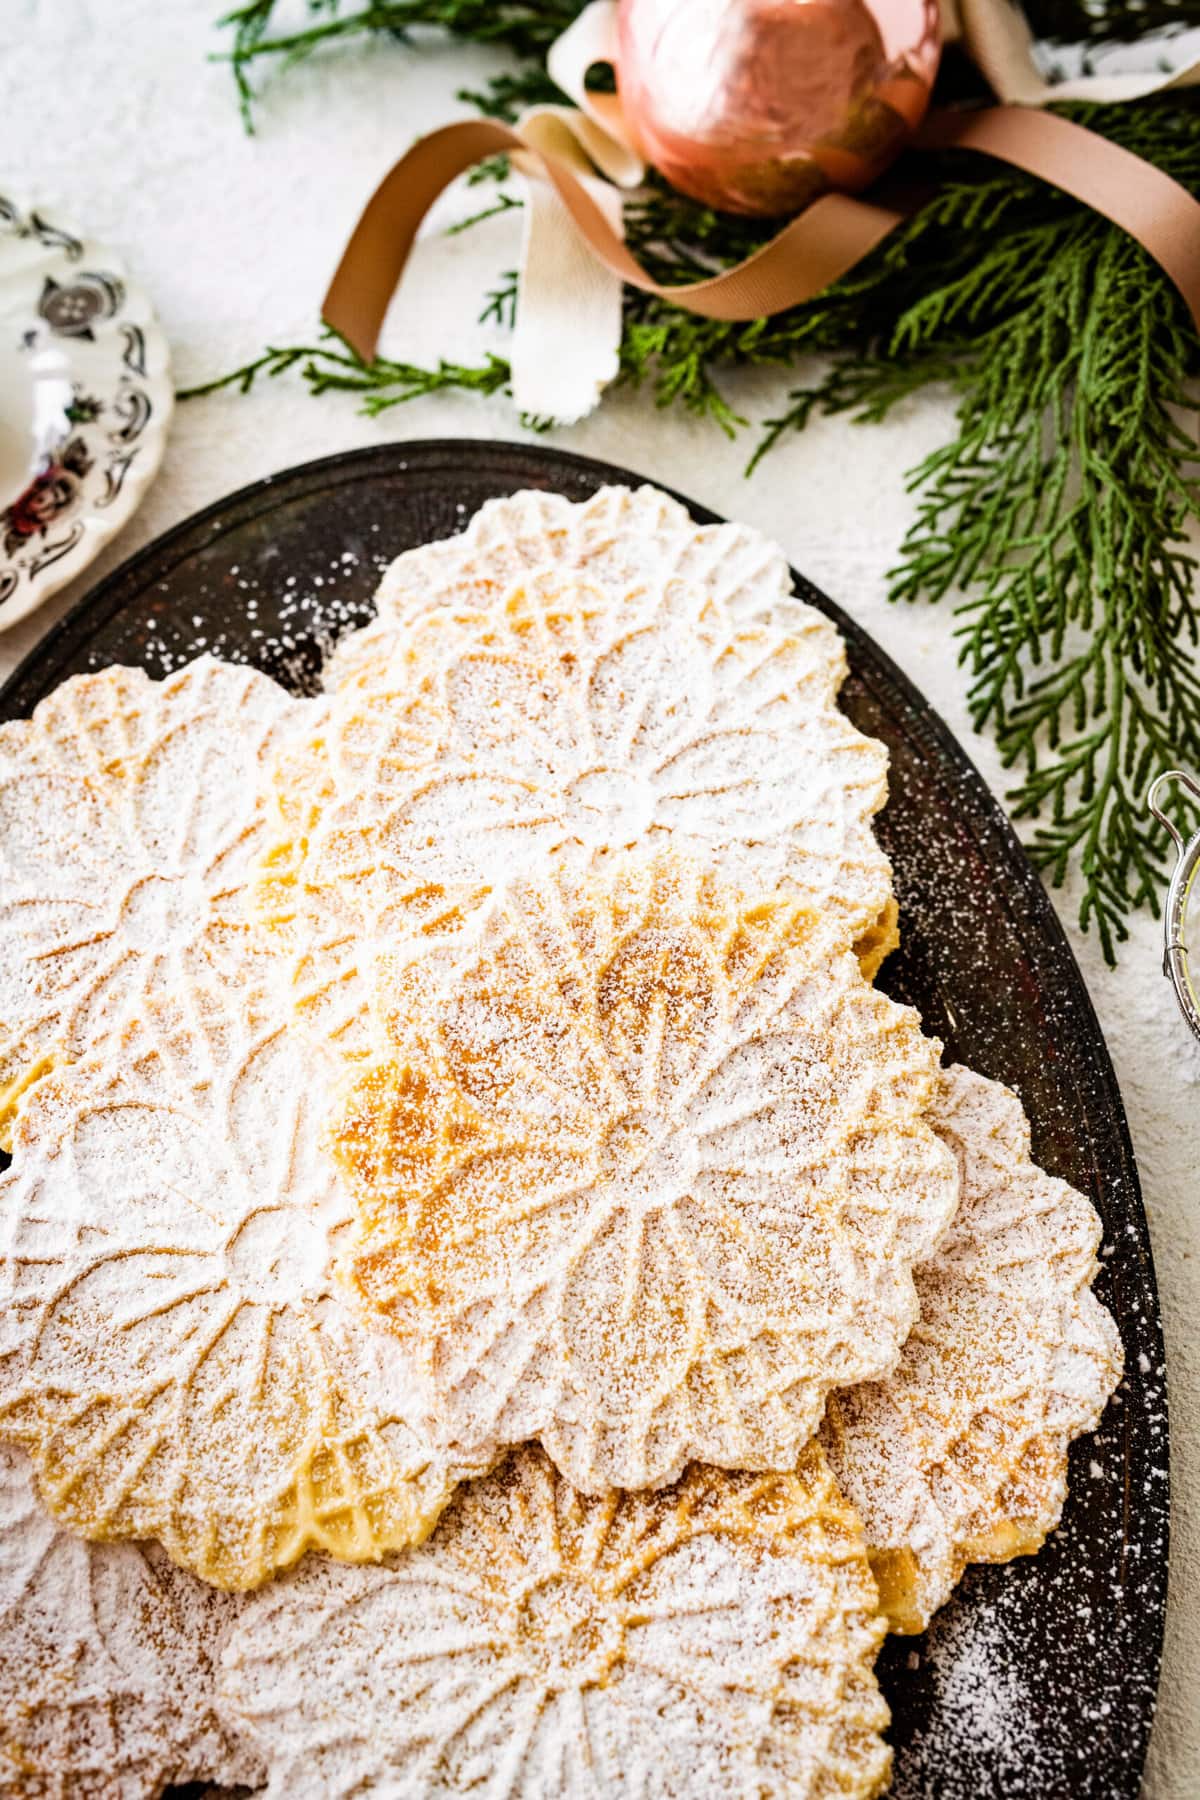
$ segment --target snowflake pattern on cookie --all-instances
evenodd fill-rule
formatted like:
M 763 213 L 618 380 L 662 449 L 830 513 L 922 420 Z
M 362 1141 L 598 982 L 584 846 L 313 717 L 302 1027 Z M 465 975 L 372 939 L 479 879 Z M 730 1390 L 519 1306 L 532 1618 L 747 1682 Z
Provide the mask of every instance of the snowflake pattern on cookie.
M 962 1203 L 932 1260 L 915 1272 L 921 1315 L 891 1376 L 833 1396 L 822 1436 L 837 1478 L 863 1519 L 884 1606 L 896 1631 L 921 1631 L 972 1561 L 1001 1561 L 1037 1550 L 1058 1522 L 1066 1496 L 1067 1449 L 1076 1435 L 1094 1429 L 1120 1378 L 1123 1353 L 1114 1321 L 1090 1290 L 1101 1233 L 1100 1218 L 1085 1197 L 1031 1162 L 1029 1125 L 1015 1095 L 1002 1085 L 957 1066 L 946 1070 L 928 1117 L 962 1165 Z
M 151 1800 L 169 1783 L 201 1781 L 257 1787 L 264 1777 L 263 1763 L 220 1716 L 215 1689 L 215 1662 L 237 1611 L 233 1600 L 180 1572 L 154 1551 L 127 1544 L 89 1544 L 65 1530 L 39 1508 L 25 1457 L 12 1446 L 0 1445 L 0 1789 L 7 1795 L 53 1800 Z
M 411 1384 L 398 1344 L 360 1320 L 334 1277 L 333 1263 L 350 1221 L 350 1202 L 318 1139 L 325 1083 L 310 1054 L 244 986 L 219 1010 L 194 994 L 147 1000 L 110 1063 L 93 1061 L 45 1078 L 27 1099 L 19 1116 L 14 1166 L 0 1181 L 0 1430 L 29 1449 L 42 1498 L 54 1514 L 86 1536 L 154 1538 L 181 1564 L 221 1587 L 248 1588 L 315 1547 L 354 1561 L 425 1536 L 453 1487 L 454 1475 L 412 1428 L 406 1408 Z
M 244 903 L 248 873 L 261 851 L 266 764 L 287 724 L 303 710 L 266 676 L 204 657 L 161 682 L 120 666 L 69 680 L 38 707 L 30 721 L 0 725 L 0 926 L 6 949 L 0 964 L 0 1142 L 6 1142 L 21 1092 L 50 1067 L 105 1049 L 146 994 L 165 988 L 240 984 L 255 953 Z
M 396 986 L 414 1034 L 405 1052 L 366 1069 L 333 1121 L 332 1142 L 348 1173 L 364 1229 L 352 1276 L 420 1366 L 434 1428 L 478 1456 L 538 1436 L 566 1476 L 587 1491 L 666 1484 L 692 1459 L 734 1468 L 787 1469 L 818 1422 L 828 1390 L 890 1369 L 917 1313 L 910 1266 L 928 1257 L 958 1200 L 955 1160 L 922 1118 L 937 1076 L 938 1044 L 921 1036 L 917 1015 L 876 992 L 815 916 L 788 899 L 742 901 L 692 865 L 670 857 L 616 862 L 599 874 L 526 883 L 494 896 L 450 956 L 413 957 Z
M 870 1800 L 886 1786 L 891 1758 L 880 1734 L 888 1716 L 871 1667 L 883 1630 L 858 1526 L 813 1446 L 788 1476 L 748 1476 L 695 1468 L 666 1492 L 585 1498 L 560 1479 L 541 1452 L 526 1446 L 485 1479 L 461 1488 L 429 1544 L 368 1570 L 309 1565 L 252 1598 L 225 1655 L 222 1681 L 229 1708 L 260 1741 L 270 1769 L 270 1800 L 332 1800 L 373 1790 L 408 1800 L 441 1800 L 475 1790 L 511 1800 L 589 1800 L 620 1791 L 632 1800 L 697 1800 L 750 1793 L 794 1800 Z

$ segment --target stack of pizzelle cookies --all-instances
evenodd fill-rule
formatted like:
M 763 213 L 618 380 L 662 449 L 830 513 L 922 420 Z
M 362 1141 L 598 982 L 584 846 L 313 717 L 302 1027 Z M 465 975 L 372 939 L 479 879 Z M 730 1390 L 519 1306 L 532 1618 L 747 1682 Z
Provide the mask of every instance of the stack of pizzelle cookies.
M 885 1632 L 922 1630 L 970 1563 L 1036 1551 L 1062 1512 L 1069 1441 L 1094 1426 L 1121 1373 L 1116 1327 L 1090 1291 L 1101 1227 L 1087 1200 L 1034 1165 L 1020 1102 L 998 1083 L 940 1061 L 940 1046 L 872 983 L 898 932 L 890 869 L 871 827 L 886 794 L 886 755 L 837 709 L 845 652 L 830 622 L 794 597 L 781 553 L 740 526 L 702 528 L 649 488 L 604 490 L 582 505 L 531 492 L 488 504 L 462 536 L 403 555 L 383 577 L 376 621 L 338 646 L 320 699 L 292 700 L 264 676 L 202 658 L 159 684 L 126 669 L 70 681 L 25 724 L 0 728 L 0 1123 L 14 1160 L 0 1182 L 0 1788 L 128 1796 L 195 1779 L 288 1795 L 877 1795 L 888 1783 L 887 1713 L 871 1668 Z

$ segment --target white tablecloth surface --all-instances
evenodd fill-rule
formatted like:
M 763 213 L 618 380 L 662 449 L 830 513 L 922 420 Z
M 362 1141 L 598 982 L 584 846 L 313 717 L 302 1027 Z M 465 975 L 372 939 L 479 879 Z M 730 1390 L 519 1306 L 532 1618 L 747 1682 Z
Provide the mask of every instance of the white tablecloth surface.
M 154 299 L 173 348 L 178 383 L 195 384 L 256 356 L 264 344 L 312 341 L 322 291 L 354 217 L 378 178 L 418 132 L 468 111 L 453 95 L 503 64 L 499 54 L 429 40 L 412 49 L 357 45 L 320 57 L 269 87 L 258 110 L 258 135 L 243 134 L 228 69 L 207 59 L 224 41 L 212 28 L 219 0 L 6 0 L 0 71 L 0 182 L 118 249 Z M 1006 784 L 991 743 L 970 731 L 948 608 L 897 609 L 887 602 L 885 577 L 913 511 L 904 473 L 949 435 L 952 413 L 947 394 L 931 388 L 880 427 L 820 419 L 779 446 L 750 481 L 742 477 L 750 438 L 729 444 L 713 427 L 633 393 L 612 394 L 593 418 L 549 441 L 628 466 L 771 533 L 797 565 L 847 608 L 905 668 L 959 735 L 998 794 Z M 1200 1215 L 1196 1192 L 1200 1061 L 1159 972 L 1159 922 L 1139 917 L 1115 971 L 1106 968 L 1095 939 L 1075 929 L 1076 897 L 1069 891 L 1055 896 L 1108 1038 L 1130 1119 L 1153 1236 L 1169 1352 L 1173 1494 L 1172 1594 L 1163 1685 L 1145 1792 L 1155 1800 L 1182 1800 L 1200 1793 Z M 523 437 L 507 401 L 440 395 L 366 420 L 347 396 L 315 400 L 290 376 L 243 396 L 223 394 L 180 406 L 161 475 L 135 519 L 78 583 L 0 639 L 0 679 L 93 579 L 197 508 L 270 471 L 353 446 L 419 436 Z M 417 361 L 468 357 L 499 338 L 474 324 L 483 289 L 515 261 L 519 226 L 514 214 L 454 238 L 432 236 L 419 247 L 404 295 L 391 312 L 384 348 Z M 727 382 L 735 406 L 755 421 L 778 410 L 785 383 L 777 376 L 753 374 Z

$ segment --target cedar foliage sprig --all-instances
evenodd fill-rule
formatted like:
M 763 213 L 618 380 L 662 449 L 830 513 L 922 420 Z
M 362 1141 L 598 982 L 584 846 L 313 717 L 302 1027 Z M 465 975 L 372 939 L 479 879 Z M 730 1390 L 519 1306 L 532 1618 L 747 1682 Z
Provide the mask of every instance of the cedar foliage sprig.
M 244 123 L 252 131 L 254 92 L 251 70 L 266 61 L 291 67 L 325 45 L 358 37 L 388 37 L 404 43 L 417 27 L 434 27 L 466 39 L 502 46 L 535 63 L 533 68 L 497 78 L 484 93 L 463 95 L 501 116 L 509 116 L 522 105 L 556 92 L 540 68 L 546 50 L 580 11 L 583 0 L 371 0 L 343 13 L 339 0 L 307 0 L 307 19 L 291 30 L 273 30 L 279 0 L 249 0 L 224 16 L 218 23 L 232 32 L 234 38 L 227 56 L 235 76 Z
M 297 368 L 315 395 L 334 391 L 361 394 L 361 411 L 373 417 L 393 406 L 451 388 L 488 396 L 508 389 L 511 371 L 506 360 L 490 354 L 481 365 L 465 365 L 442 360 L 432 369 L 379 356 L 369 365 L 333 332 L 325 331 L 323 343 L 276 348 L 269 345 L 262 355 L 235 371 L 180 392 L 180 399 L 193 399 L 229 388 L 246 394 L 259 378 L 277 378 Z
M 769 425 L 758 454 L 820 409 L 879 419 L 915 387 L 938 378 L 958 393 L 957 436 L 911 472 L 919 508 L 891 582 L 895 598 L 936 600 L 965 590 L 957 610 L 974 724 L 994 731 L 1002 759 L 1019 777 L 1009 797 L 1016 817 L 1038 820 L 1029 848 L 1057 886 L 1075 861 L 1082 875 L 1081 924 L 1095 926 L 1110 961 L 1132 909 L 1157 903 L 1166 847 L 1144 810 L 1150 776 L 1177 760 L 1200 765 L 1200 618 L 1188 529 L 1200 520 L 1200 455 L 1193 418 L 1182 424 L 1178 410 L 1194 407 L 1200 345 L 1181 298 L 1141 248 L 1120 230 L 1041 183 L 965 164 L 913 224 L 855 276 L 857 316 L 839 319 L 836 295 L 805 310 L 811 343 L 830 349 L 858 341 L 860 357 L 838 359 L 815 387 L 793 393 L 788 410 Z M 1200 194 L 1200 107 L 1166 98 L 1135 108 L 1072 108 L 1074 116 L 1162 166 Z
M 749 467 L 819 410 L 875 421 L 932 379 L 948 383 L 958 398 L 957 435 L 910 474 L 918 511 L 892 579 L 895 598 L 939 600 L 954 592 L 974 724 L 991 729 L 1017 782 L 1010 795 L 1016 815 L 1036 822 L 1030 850 L 1056 885 L 1076 865 L 1082 874 L 1081 923 L 1095 928 L 1111 961 L 1132 909 L 1157 903 L 1169 849 L 1143 812 L 1150 775 L 1177 760 L 1200 767 L 1199 611 L 1188 532 L 1200 512 L 1200 449 L 1177 413 L 1195 402 L 1189 385 L 1200 373 L 1200 341 L 1173 286 L 1131 238 L 1049 186 L 974 156 L 941 159 L 937 194 L 855 271 L 811 302 L 774 318 L 738 324 L 707 320 L 634 290 L 626 292 L 621 380 L 648 386 L 659 406 L 680 404 L 732 434 L 744 424 L 721 381 L 724 370 L 755 364 L 791 369 L 811 351 L 830 357 L 824 377 L 790 393 L 780 415 L 767 423 Z M 510 370 L 502 356 L 427 370 L 382 358 L 367 366 L 334 337 L 318 345 L 274 350 L 210 388 L 299 369 L 315 391 L 356 390 L 371 413 L 438 389 L 507 392 Z M 625 209 L 629 246 L 660 281 L 684 281 L 753 252 L 774 227 L 701 208 L 654 178 Z M 1181 93 L 1122 107 L 1071 107 L 1062 110 L 1155 163 L 1200 195 L 1200 103 Z M 505 275 L 486 301 L 485 317 L 510 323 L 516 275 Z M 1181 0 L 1151 0 L 1151 9 L 1157 24 L 1179 17 Z

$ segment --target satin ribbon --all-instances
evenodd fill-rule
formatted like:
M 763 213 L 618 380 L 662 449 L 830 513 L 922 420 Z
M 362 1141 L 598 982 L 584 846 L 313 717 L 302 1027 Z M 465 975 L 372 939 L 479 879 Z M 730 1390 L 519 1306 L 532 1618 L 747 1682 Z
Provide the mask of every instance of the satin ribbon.
M 578 108 L 542 108 L 513 127 L 482 118 L 448 126 L 421 138 L 384 178 L 356 226 L 325 298 L 322 316 L 368 361 L 375 354 L 379 331 L 426 211 L 451 180 L 486 158 L 507 151 L 532 183 L 513 365 L 515 398 L 524 409 L 565 419 L 587 412 L 616 370 L 622 282 L 709 318 L 736 321 L 768 316 L 810 299 L 857 264 L 909 215 L 880 201 L 833 193 L 816 200 L 747 260 L 712 277 L 677 286 L 657 284 L 634 258 L 621 236 L 618 188 L 640 181 L 643 168 L 624 138 L 617 97 L 588 94 L 581 79 L 589 64 L 609 54 L 610 7 L 588 7 L 551 54 L 551 72 L 580 102 Z M 1049 181 L 1131 233 L 1174 281 L 1200 331 L 1200 203 L 1167 174 L 1094 132 L 1026 105 L 1003 105 L 975 111 L 944 110 L 929 116 L 916 141 L 919 148 L 978 150 Z M 1003 91 L 1013 80 L 1012 40 L 994 32 L 979 56 Z M 993 22 L 1005 0 L 959 0 L 964 34 L 970 43 L 972 8 Z M 564 253 L 595 259 L 597 280 L 563 261 Z M 545 303 L 556 282 L 576 295 L 572 305 Z M 1009 45 L 1009 63 L 999 68 L 996 44 Z M 541 303 L 528 289 L 535 277 L 544 283 Z M 591 347 L 573 366 L 571 356 L 576 345 Z

